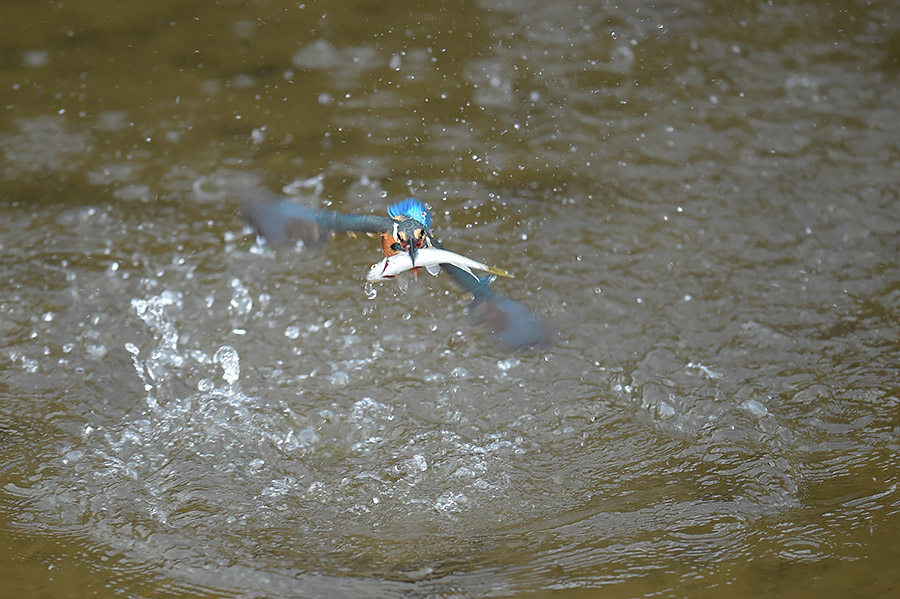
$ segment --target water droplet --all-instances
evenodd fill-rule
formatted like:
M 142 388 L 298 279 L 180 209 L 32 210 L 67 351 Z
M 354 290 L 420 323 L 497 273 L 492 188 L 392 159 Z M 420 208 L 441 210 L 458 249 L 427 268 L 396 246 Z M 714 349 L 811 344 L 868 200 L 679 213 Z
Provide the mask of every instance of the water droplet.
M 107 354 L 107 348 L 102 344 L 87 344 L 85 347 L 85 351 L 88 357 L 95 359 L 100 359 L 104 358 Z
M 436 501 L 434 505 L 435 509 L 442 512 L 448 512 L 457 511 L 468 503 L 468 497 L 462 493 L 454 493 L 449 491 L 442 494 Z
M 740 405 L 746 410 L 756 417 L 760 418 L 768 414 L 768 410 L 763 404 L 758 401 L 753 399 L 750 399 L 745 401 Z
M 466 369 L 460 366 L 455 368 L 450 372 L 450 376 L 454 378 L 462 378 L 466 377 L 468 373 Z
M 664 401 L 659 403 L 657 407 L 657 412 L 660 418 L 667 419 L 676 415 L 675 407 Z
M 331 375 L 330 380 L 333 385 L 340 386 L 347 385 L 350 379 L 349 375 L 345 372 L 341 371 L 337 371 Z
M 507 371 L 521 363 L 521 360 L 514 358 L 509 359 L 501 360 L 497 363 L 498 368 L 502 371 Z
M 314 443 L 318 441 L 319 437 L 311 428 L 305 428 L 299 432 L 296 436 L 298 442 L 304 445 L 308 445 Z
M 409 474 L 414 474 L 426 471 L 428 467 L 427 461 L 423 455 L 419 454 L 415 454 L 404 462 L 404 465 Z
M 214 362 L 222 367 L 223 371 L 223 378 L 228 384 L 233 385 L 240 377 L 240 368 L 238 352 L 232 346 L 222 346 L 216 352 L 214 356 Z
M 300 334 L 300 328 L 297 326 L 291 325 L 293 326 L 288 326 L 285 330 L 284 335 L 288 338 L 294 340 L 298 338 Z
M 234 291 L 233 295 L 230 301 L 230 306 L 238 315 L 246 315 L 253 309 L 253 301 L 247 288 L 241 282 L 238 278 L 231 278 L 230 285 Z

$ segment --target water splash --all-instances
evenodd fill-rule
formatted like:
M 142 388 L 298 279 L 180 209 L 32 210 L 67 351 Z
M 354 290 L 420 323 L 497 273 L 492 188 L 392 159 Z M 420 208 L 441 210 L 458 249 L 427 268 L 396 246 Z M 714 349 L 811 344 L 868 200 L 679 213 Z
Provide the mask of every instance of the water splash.
M 306 179 L 298 179 L 293 181 L 282 187 L 282 191 L 287 195 L 294 196 L 305 194 L 309 194 L 315 197 L 319 197 L 324 188 L 324 176 L 321 172 L 319 175 Z
M 229 283 L 234 292 L 229 304 L 230 308 L 238 315 L 247 315 L 253 309 L 253 301 L 249 291 L 238 278 L 234 277 Z
M 161 294 L 146 299 L 133 299 L 131 305 L 138 317 L 160 336 L 161 346 L 165 349 L 176 349 L 179 337 L 172 320 L 167 313 L 174 309 L 180 310 L 183 306 L 182 293 L 165 290 Z
M 125 349 L 132 355 L 132 360 L 134 368 L 138 376 L 144 384 L 144 389 L 148 392 L 153 388 L 147 375 L 145 367 L 139 358 L 139 348 L 131 342 L 127 342 L 125 345 Z
M 397 286 L 401 293 L 407 293 L 409 286 L 410 282 L 408 277 L 396 277 Z
M 225 191 L 219 181 L 215 181 L 206 176 L 200 176 L 192 182 L 192 191 L 201 199 L 214 200 L 225 198 Z
M 214 353 L 214 362 L 222 367 L 223 371 L 223 378 L 231 387 L 240 379 L 240 364 L 238 352 L 232 346 L 222 346 Z
M 142 362 L 139 358 L 140 350 L 138 346 L 130 342 L 126 344 L 126 350 L 131 354 L 135 370 L 144 384 L 145 391 L 149 392 L 156 385 L 166 382 L 170 378 L 169 367 L 179 368 L 185 363 L 178 346 L 180 337 L 175 325 L 175 319 L 171 312 L 180 311 L 183 306 L 182 294 L 166 290 L 160 294 L 146 299 L 133 299 L 131 304 L 136 314 L 154 333 L 156 342 L 147 360 Z

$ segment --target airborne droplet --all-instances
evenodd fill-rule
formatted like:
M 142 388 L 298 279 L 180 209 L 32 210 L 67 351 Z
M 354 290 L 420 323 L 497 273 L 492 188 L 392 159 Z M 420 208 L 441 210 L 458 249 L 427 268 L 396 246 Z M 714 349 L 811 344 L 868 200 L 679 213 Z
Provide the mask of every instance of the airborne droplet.
M 223 371 L 223 378 L 229 385 L 233 385 L 240 377 L 240 366 L 238 353 L 232 346 L 222 346 L 216 352 L 214 356 L 214 362 L 222 367 Z

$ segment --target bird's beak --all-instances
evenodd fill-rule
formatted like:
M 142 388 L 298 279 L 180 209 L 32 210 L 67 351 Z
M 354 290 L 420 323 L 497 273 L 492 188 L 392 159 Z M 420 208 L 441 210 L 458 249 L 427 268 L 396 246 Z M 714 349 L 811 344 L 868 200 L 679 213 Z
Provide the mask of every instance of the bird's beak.
M 414 239 L 409 245 L 409 249 L 408 252 L 412 262 L 413 266 L 413 270 L 414 280 L 418 281 L 417 280 L 418 269 L 415 264 L 417 253 L 417 243 Z

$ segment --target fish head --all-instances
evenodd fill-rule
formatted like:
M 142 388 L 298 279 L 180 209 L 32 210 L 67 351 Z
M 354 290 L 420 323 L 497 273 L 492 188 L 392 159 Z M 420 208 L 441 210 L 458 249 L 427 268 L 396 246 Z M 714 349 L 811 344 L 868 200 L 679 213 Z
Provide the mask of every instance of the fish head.
M 376 282 L 388 279 L 393 278 L 393 275 L 385 274 L 389 265 L 389 259 L 385 258 L 379 262 L 372 265 L 367 273 L 366 280 L 370 282 Z

